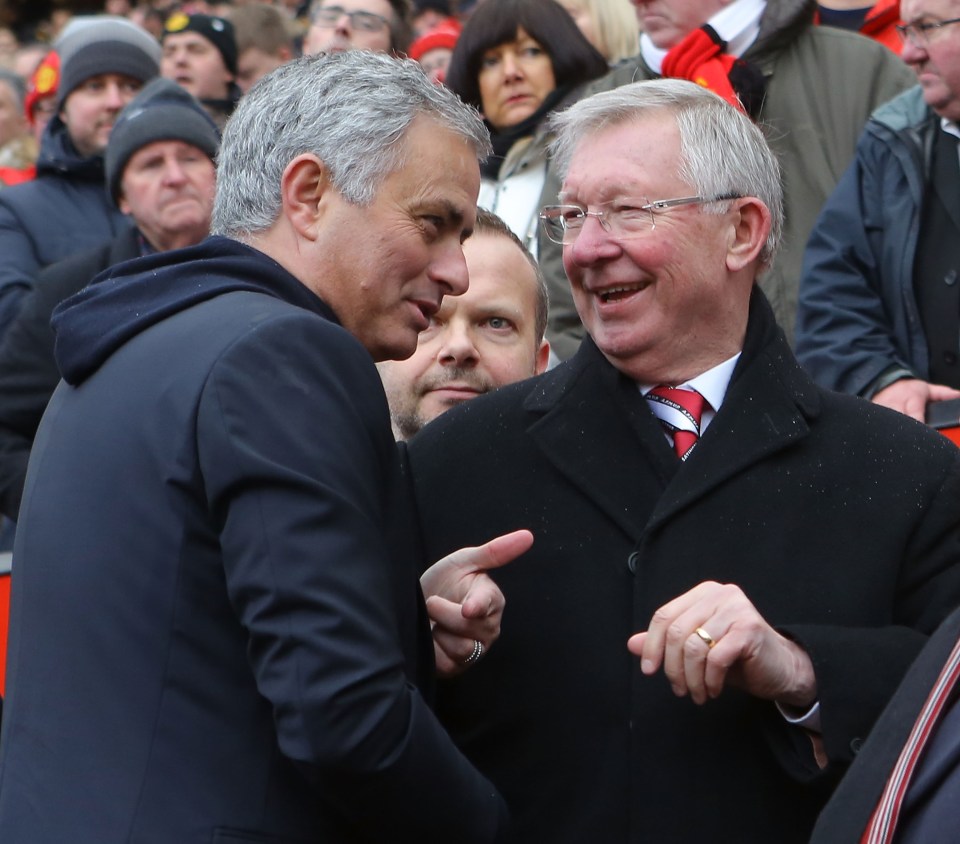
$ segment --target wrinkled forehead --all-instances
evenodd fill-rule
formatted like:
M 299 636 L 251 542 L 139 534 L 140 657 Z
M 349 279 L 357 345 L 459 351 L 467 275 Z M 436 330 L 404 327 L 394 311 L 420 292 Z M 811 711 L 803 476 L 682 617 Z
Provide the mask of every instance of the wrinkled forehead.
M 561 199 L 570 198 L 588 185 L 603 198 L 612 198 L 622 188 L 636 189 L 651 181 L 673 180 L 678 177 L 681 161 L 681 138 L 674 114 L 666 109 L 645 111 L 634 117 L 628 117 L 603 124 L 585 131 L 578 139 L 572 148 L 560 195 Z

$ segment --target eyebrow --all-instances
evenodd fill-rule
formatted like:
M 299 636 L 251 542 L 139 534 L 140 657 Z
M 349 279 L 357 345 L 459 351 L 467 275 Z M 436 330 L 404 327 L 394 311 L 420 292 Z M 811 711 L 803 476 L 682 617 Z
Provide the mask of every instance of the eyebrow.
M 462 228 L 465 217 L 465 215 L 462 209 L 449 200 L 443 199 L 439 199 L 436 203 L 441 211 L 445 222 L 445 226 L 452 229 L 457 228 Z M 471 227 L 463 229 L 461 236 L 462 240 L 465 240 L 473 234 L 474 229 Z
M 515 322 L 522 322 L 525 314 L 524 308 L 521 304 L 506 298 L 473 304 L 472 308 L 474 315 L 484 318 L 496 317 L 509 318 Z

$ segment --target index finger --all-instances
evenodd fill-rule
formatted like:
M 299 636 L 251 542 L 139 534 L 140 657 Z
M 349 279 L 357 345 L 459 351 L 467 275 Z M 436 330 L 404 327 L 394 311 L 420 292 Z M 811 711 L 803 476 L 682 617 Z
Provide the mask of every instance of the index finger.
M 676 618 L 698 602 L 703 597 L 702 593 L 713 585 L 707 582 L 699 584 L 676 598 L 663 605 L 654 612 L 642 643 L 641 668 L 645 674 L 651 674 L 659 668 L 665 652 L 667 636 L 670 626 Z
M 479 546 L 460 549 L 449 555 L 448 562 L 456 568 L 471 571 L 485 571 L 503 566 L 530 549 L 534 540 L 533 533 L 525 528 L 499 536 Z

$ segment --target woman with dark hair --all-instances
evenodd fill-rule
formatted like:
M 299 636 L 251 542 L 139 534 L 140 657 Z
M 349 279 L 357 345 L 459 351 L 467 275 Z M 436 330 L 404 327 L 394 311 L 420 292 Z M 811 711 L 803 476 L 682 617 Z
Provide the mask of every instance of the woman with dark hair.
M 535 255 L 538 213 L 541 205 L 555 203 L 557 197 L 541 197 L 546 169 L 548 137 L 544 118 L 576 100 L 579 86 L 604 74 L 609 69 L 603 56 L 589 43 L 569 14 L 554 0 L 486 0 L 479 4 L 460 35 L 447 72 L 446 84 L 468 103 L 480 110 L 491 132 L 494 153 L 482 168 L 483 181 L 478 204 L 502 217 Z

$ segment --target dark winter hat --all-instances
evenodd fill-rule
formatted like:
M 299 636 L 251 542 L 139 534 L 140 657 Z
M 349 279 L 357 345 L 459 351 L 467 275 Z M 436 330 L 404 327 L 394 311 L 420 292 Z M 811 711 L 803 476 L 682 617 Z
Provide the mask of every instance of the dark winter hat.
M 456 5 L 449 0 L 413 0 L 413 14 L 417 15 L 429 10 L 435 11 L 447 17 L 453 16 Z
M 158 75 L 161 52 L 160 45 L 152 35 L 124 18 L 116 16 L 99 15 L 78 18 L 68 26 L 63 35 L 54 45 L 60 60 L 60 77 L 56 103 L 58 110 L 71 92 L 89 78 L 106 73 L 120 74 L 145 82 Z
M 110 196 L 116 202 L 124 169 L 131 156 L 145 146 L 156 141 L 179 140 L 197 147 L 213 160 L 219 148 L 220 136 L 218 128 L 200 104 L 189 92 L 170 80 L 157 78 L 143 88 L 121 112 L 111 132 L 105 156 L 107 188 Z
M 169 35 L 184 32 L 196 32 L 212 43 L 219 51 L 227 69 L 231 74 L 236 75 L 237 69 L 237 49 L 233 24 L 228 19 L 202 14 L 175 13 L 166 21 L 161 42 Z

